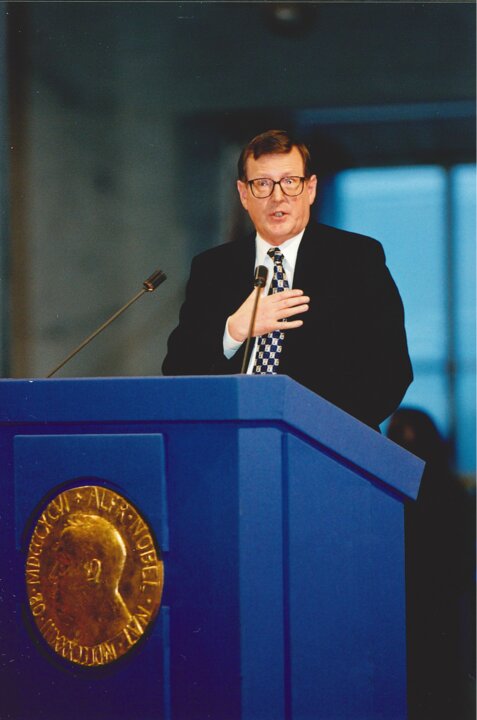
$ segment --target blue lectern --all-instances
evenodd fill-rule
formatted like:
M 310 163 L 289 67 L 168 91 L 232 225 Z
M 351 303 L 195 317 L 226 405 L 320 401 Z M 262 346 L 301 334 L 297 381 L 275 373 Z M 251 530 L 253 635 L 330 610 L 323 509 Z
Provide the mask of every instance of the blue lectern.
M 403 501 L 417 495 L 423 463 L 385 438 L 286 377 L 238 377 L 0 380 L 1 585 L 0 608 L 2 629 L 0 717 L 11 720 L 404 720 L 406 713 Z M 161 609 L 150 631 L 126 656 L 104 666 L 84 668 L 61 658 L 47 645 L 31 621 L 25 582 L 25 562 L 29 529 L 45 498 L 62 488 L 89 484 L 114 488 L 138 508 L 153 530 L 164 561 L 164 589 Z

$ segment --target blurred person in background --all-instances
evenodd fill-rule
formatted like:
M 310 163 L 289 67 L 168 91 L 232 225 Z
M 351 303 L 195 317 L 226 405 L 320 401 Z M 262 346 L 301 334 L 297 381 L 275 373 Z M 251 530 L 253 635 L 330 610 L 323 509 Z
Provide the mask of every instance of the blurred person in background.
M 409 720 L 474 720 L 475 702 L 466 696 L 466 676 L 475 675 L 475 666 L 473 656 L 475 629 L 474 614 L 475 610 L 473 541 L 475 525 L 475 515 L 473 505 L 463 487 L 451 471 L 448 446 L 429 415 L 419 409 L 401 408 L 391 418 L 387 432 L 389 438 L 425 461 L 426 465 L 417 501 L 405 505 L 405 562 L 406 582 Z

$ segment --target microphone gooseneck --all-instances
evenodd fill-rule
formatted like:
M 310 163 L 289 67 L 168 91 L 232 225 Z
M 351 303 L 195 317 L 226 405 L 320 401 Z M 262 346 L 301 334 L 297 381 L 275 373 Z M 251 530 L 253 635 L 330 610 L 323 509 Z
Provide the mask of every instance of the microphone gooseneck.
M 249 328 L 241 370 L 242 375 L 246 370 L 250 344 L 253 333 L 260 295 L 262 289 L 266 284 L 268 274 L 268 270 L 266 266 L 260 265 L 256 267 L 254 279 L 255 295 L 253 308 Z
M 89 336 L 77 347 L 58 365 L 45 377 L 51 377 L 100 333 L 146 292 L 153 292 L 160 284 L 166 280 L 167 276 L 162 270 L 158 269 L 149 277 L 143 283 L 143 289 L 138 293 Z

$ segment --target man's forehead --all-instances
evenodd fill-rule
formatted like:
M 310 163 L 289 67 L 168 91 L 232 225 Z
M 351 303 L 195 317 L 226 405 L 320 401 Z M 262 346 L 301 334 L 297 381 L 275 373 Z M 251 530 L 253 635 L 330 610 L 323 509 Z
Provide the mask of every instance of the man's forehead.
M 287 174 L 302 174 L 304 169 L 304 161 L 298 149 L 294 146 L 289 153 L 275 153 L 265 154 L 256 159 L 252 156 L 248 157 L 246 166 L 247 171 L 262 172 L 266 173 L 278 172 Z

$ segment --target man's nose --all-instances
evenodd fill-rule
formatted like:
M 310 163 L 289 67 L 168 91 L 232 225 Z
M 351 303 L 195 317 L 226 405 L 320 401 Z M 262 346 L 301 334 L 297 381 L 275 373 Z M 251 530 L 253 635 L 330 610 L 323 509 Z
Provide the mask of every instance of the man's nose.
M 281 200 L 285 197 L 286 197 L 279 183 L 277 183 L 276 185 L 275 183 L 272 193 L 272 198 L 275 200 Z
M 58 563 L 56 560 L 48 576 L 48 578 L 51 582 L 55 582 L 58 578 Z

